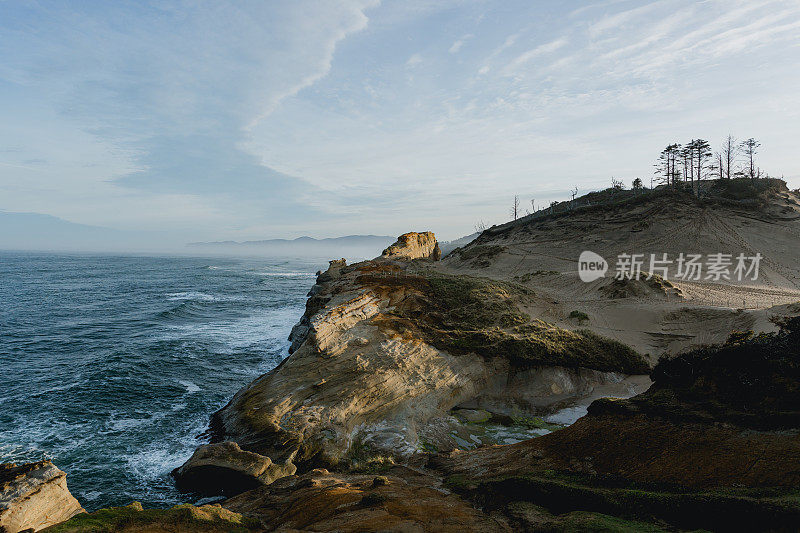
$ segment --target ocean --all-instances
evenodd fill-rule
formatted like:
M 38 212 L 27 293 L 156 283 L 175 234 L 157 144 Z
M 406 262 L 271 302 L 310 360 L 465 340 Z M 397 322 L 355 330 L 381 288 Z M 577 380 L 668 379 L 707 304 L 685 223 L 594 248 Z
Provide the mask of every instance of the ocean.
M 314 284 L 314 272 L 327 266 L 326 259 L 246 259 L 0 252 L 0 462 L 23 462 L 49 458 L 66 473 L 70 490 L 88 510 L 140 501 L 147 507 L 163 507 L 187 501 L 187 496 L 176 491 L 168 473 L 191 455 L 213 412 L 223 406 L 239 388 L 276 366 L 287 354 L 289 332 L 304 310 L 307 290 Z

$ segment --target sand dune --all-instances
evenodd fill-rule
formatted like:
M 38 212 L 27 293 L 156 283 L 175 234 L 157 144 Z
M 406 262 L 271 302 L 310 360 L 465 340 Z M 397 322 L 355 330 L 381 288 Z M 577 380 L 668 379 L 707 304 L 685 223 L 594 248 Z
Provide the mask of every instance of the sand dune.
M 735 330 L 773 331 L 772 316 L 800 313 L 800 200 L 797 194 L 782 187 L 763 196 L 760 204 L 711 198 L 699 200 L 688 195 L 655 194 L 614 205 L 579 210 L 538 219 L 528 218 L 490 229 L 470 245 L 447 256 L 438 268 L 448 272 L 474 275 L 521 283 L 535 290 L 527 309 L 532 318 L 538 318 L 570 328 L 587 328 L 626 343 L 654 358 L 664 353 L 673 354 L 696 345 L 722 342 Z M 705 267 L 699 280 L 681 280 L 676 259 L 682 254 L 702 254 L 706 264 L 711 254 L 731 254 L 730 279 L 709 277 Z M 597 253 L 607 260 L 610 269 L 603 278 L 585 284 L 578 276 L 578 258 L 585 249 Z M 613 280 L 619 254 L 644 254 L 643 275 L 639 280 Z M 748 258 L 761 254 L 757 280 L 751 275 L 739 281 L 735 275 L 736 257 L 741 254 Z M 646 280 L 651 254 L 673 260 L 666 272 L 666 283 L 657 278 Z M 569 318 L 573 310 L 585 313 L 589 320 Z

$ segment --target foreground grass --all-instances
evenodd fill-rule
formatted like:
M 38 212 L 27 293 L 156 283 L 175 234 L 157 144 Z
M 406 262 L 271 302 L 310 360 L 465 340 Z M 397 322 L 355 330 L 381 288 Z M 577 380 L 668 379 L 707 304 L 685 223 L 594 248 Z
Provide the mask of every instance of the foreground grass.
M 449 486 L 489 510 L 502 509 L 513 513 L 513 506 L 523 502 L 533 503 L 556 515 L 572 514 L 576 511 L 601 514 L 607 517 L 598 520 L 620 520 L 622 528 L 609 530 L 630 530 L 651 531 L 646 524 L 666 524 L 685 529 L 704 529 L 734 531 L 791 530 L 800 522 L 800 501 L 797 490 L 773 488 L 694 491 L 662 486 L 642 486 L 616 479 L 603 479 L 590 476 L 547 471 L 537 475 L 525 475 L 475 480 L 455 475 L 447 480 Z M 641 521 L 639 529 L 625 525 L 627 521 Z
M 123 531 L 150 532 L 168 531 L 173 532 L 213 532 L 246 533 L 260 529 L 259 522 L 217 506 L 208 506 L 196 507 L 192 505 L 179 505 L 169 509 L 144 509 L 137 501 L 127 506 L 104 509 L 92 513 L 78 515 L 67 521 L 43 530 L 49 533 L 99 533 Z

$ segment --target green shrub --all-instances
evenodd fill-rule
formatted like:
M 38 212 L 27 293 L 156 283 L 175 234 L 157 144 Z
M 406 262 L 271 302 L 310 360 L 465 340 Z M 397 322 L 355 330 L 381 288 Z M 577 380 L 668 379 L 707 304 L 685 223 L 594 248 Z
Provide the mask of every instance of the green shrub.
M 584 312 L 576 310 L 570 311 L 569 318 L 576 320 L 581 324 L 589 321 L 589 316 Z

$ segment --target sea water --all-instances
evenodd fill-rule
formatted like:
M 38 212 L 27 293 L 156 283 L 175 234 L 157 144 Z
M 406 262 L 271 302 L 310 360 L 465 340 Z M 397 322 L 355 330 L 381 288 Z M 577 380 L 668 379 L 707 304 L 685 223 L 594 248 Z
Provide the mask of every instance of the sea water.
M 191 455 L 213 412 L 223 406 L 239 388 L 276 366 L 287 354 L 287 335 L 303 311 L 307 292 L 314 282 L 314 272 L 327 265 L 325 259 L 223 259 L 0 252 L 0 462 L 22 462 L 48 458 L 68 474 L 69 489 L 88 510 L 140 501 L 146 506 L 166 506 L 187 501 L 187 497 L 177 492 L 168 473 Z

